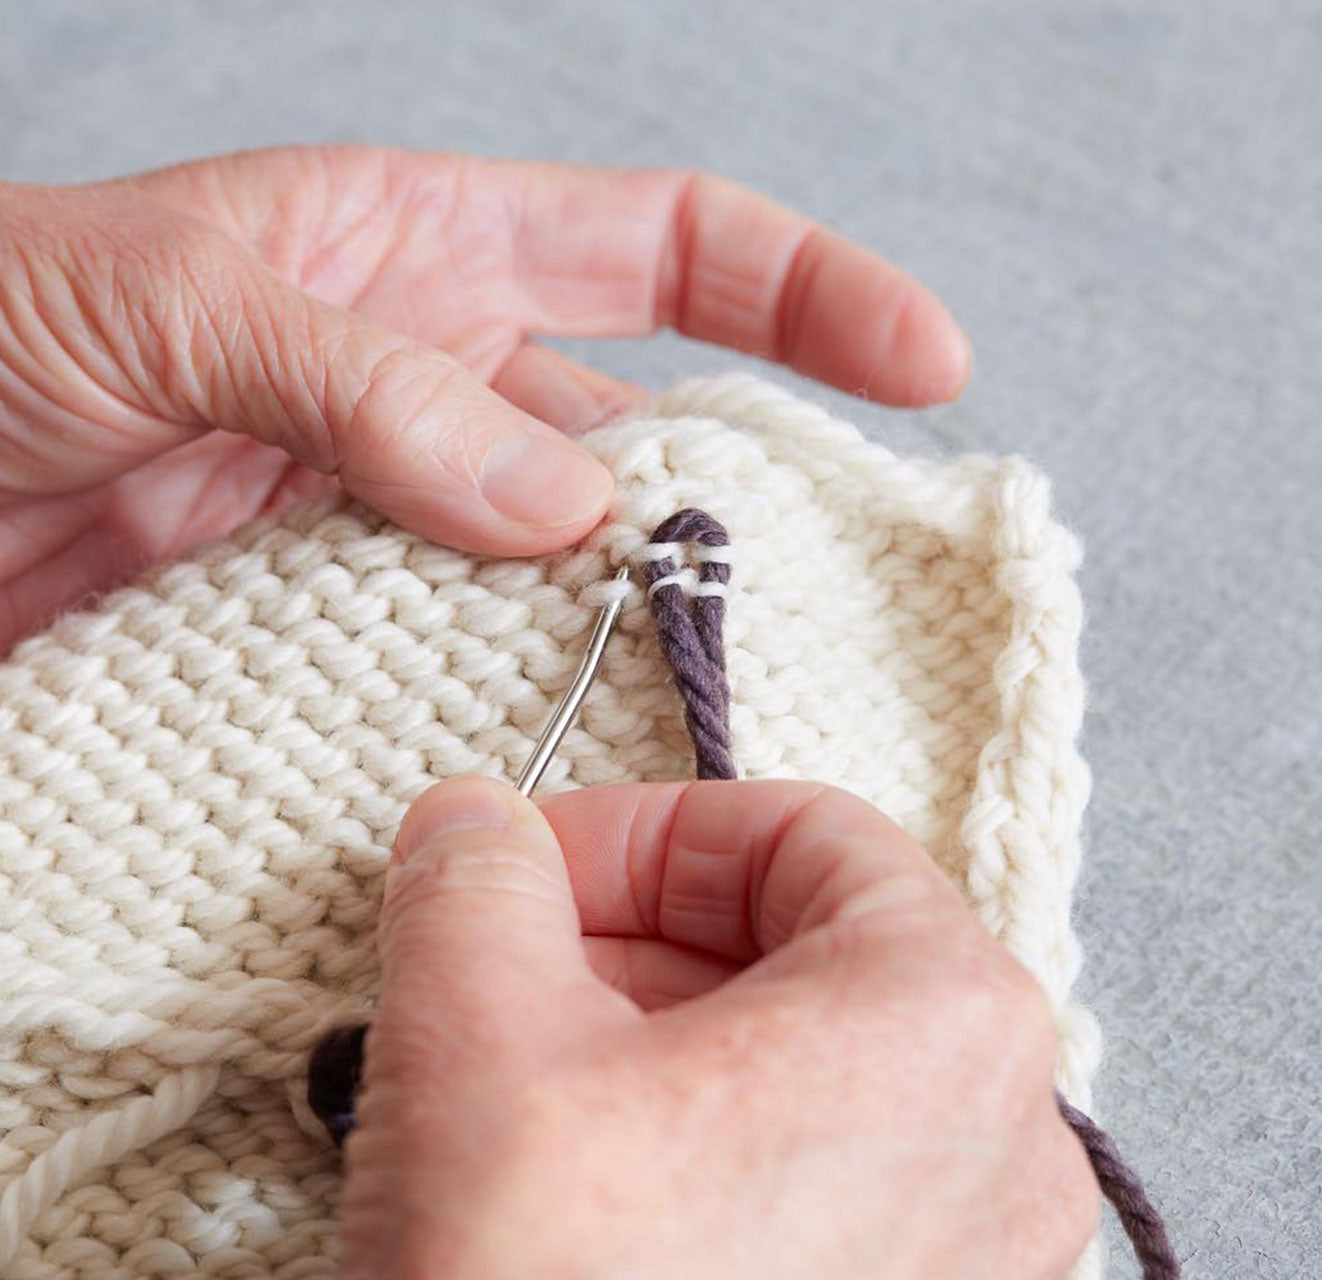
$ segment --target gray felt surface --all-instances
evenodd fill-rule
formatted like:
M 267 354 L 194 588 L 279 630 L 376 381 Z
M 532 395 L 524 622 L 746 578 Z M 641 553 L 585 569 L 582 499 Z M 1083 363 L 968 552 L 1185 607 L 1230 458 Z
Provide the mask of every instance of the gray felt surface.
M 350 139 L 619 163 L 685 164 L 721 170 L 813 213 L 907 265 L 945 296 L 976 342 L 979 373 L 958 407 L 909 416 L 826 397 L 898 448 L 1021 450 L 1055 475 L 1060 512 L 1086 539 L 1091 709 L 1086 746 L 1096 777 L 1078 922 L 1090 956 L 1081 991 L 1101 1015 L 1109 1043 L 1097 1107 L 1165 1207 L 1191 1277 L 1322 1276 L 1322 1039 L 1320 1027 L 1322 763 L 1322 574 L 1322 6 L 1286 0 L 1019 0 L 685 3 L 561 0 L 426 3 L 0 0 L 0 178 L 78 180 L 254 144 Z M 651 384 L 737 362 L 727 355 L 668 337 L 648 343 L 573 345 L 574 353 Z M 1118 1249 L 1112 1275 L 1134 1274 Z

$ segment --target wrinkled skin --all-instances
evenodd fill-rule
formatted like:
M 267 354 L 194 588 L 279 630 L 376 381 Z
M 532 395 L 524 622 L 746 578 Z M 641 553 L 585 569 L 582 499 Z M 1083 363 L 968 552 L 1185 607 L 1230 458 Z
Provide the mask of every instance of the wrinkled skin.
M 969 374 L 968 345 L 937 299 L 890 264 L 803 218 L 718 178 L 663 171 L 609 171 L 358 148 L 303 148 L 247 153 L 94 185 L 52 189 L 0 183 L 0 651 L 61 609 L 248 517 L 338 483 L 430 539 L 507 556 L 540 553 L 574 542 L 600 518 L 609 503 L 610 477 L 560 434 L 588 427 L 636 397 L 639 390 L 572 363 L 528 335 L 640 335 L 662 326 L 780 360 L 811 375 L 894 404 L 921 405 L 956 396 Z
M 980 926 L 924 851 L 859 798 L 809 783 L 761 782 L 638 785 L 571 792 L 534 806 L 502 782 L 456 778 L 423 795 L 401 826 L 381 920 L 382 997 L 368 1042 L 358 1130 L 348 1139 L 344 1210 L 346 1280 L 440 1277 L 866 1277 L 881 1280 L 1063 1280 L 1096 1225 L 1100 1197 L 1085 1156 L 1053 1102 L 1054 1029 L 1041 989 Z

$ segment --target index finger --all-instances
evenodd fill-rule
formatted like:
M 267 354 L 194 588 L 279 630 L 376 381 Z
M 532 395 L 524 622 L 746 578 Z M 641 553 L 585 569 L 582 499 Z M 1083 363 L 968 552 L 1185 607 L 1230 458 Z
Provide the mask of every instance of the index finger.
M 947 926 L 979 927 L 948 880 L 916 842 L 871 805 L 838 789 L 810 783 L 777 781 L 711 782 L 594 787 L 551 797 L 540 806 L 563 849 L 584 934 L 657 938 L 740 962 L 749 962 L 815 927 L 872 912 L 889 914 L 892 926 L 902 917 L 918 932 L 943 932 Z
M 805 216 L 724 178 L 685 170 L 625 169 L 481 159 L 452 154 L 334 146 L 248 153 L 149 175 L 155 190 L 203 198 L 230 232 L 269 251 L 270 227 L 279 224 L 310 171 L 318 175 L 313 192 L 338 194 L 335 219 L 319 206 L 309 225 L 339 227 L 338 238 L 303 250 L 346 271 L 360 249 L 372 268 L 352 289 L 355 296 L 371 294 L 381 321 L 433 342 L 428 308 L 443 308 L 442 332 L 452 335 L 457 304 L 472 308 L 463 325 L 473 335 L 504 335 L 506 330 L 584 337 L 640 336 L 668 326 L 685 335 L 766 358 L 852 393 L 897 406 L 919 406 L 954 399 L 968 382 L 972 361 L 967 339 L 936 296 L 890 261 Z
M 609 336 L 649 333 L 659 327 L 773 360 L 815 379 L 894 405 L 918 406 L 956 398 L 971 373 L 971 350 L 965 336 L 937 297 L 891 262 L 804 216 L 728 180 L 700 173 L 487 163 L 478 172 L 507 189 L 519 216 L 517 254 L 521 292 L 534 309 L 526 318 L 533 328 L 564 335 Z

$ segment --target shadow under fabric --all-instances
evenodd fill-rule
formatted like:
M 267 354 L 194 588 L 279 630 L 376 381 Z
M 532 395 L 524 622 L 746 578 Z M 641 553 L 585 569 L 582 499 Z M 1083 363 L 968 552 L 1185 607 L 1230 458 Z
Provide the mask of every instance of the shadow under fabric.
M 1050 518 L 1047 482 L 1021 459 L 900 459 L 810 405 L 753 378 L 690 382 L 584 439 L 619 479 L 614 513 L 578 550 L 538 562 L 484 561 L 427 545 L 359 508 L 324 504 L 256 525 L 25 643 L 0 673 L 0 1270 L 18 1280 L 208 1273 L 299 1278 L 335 1275 L 339 1160 L 304 1099 L 307 1054 L 331 1026 L 362 1019 L 377 981 L 372 934 L 389 846 L 405 807 L 436 777 L 464 771 L 512 776 L 571 673 L 612 565 L 640 556 L 654 527 L 680 508 L 704 507 L 729 528 L 739 564 L 725 619 L 730 745 L 744 775 L 811 778 L 841 785 L 878 805 L 926 845 L 981 918 L 1043 984 L 1060 1027 L 1059 1089 L 1084 1109 L 1099 1048 L 1094 1020 L 1068 998 L 1080 957 L 1068 920 L 1088 778 L 1074 745 L 1082 709 L 1076 543 Z M 627 604 L 597 685 L 547 775 L 546 788 L 691 776 L 693 749 L 641 590 Z M 1075 1269 L 1080 1280 L 1102 1273 L 1096 1244 Z

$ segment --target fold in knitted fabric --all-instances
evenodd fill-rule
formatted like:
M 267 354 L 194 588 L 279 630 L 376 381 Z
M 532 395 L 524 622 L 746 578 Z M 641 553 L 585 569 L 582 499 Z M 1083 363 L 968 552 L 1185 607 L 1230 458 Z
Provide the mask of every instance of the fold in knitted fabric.
M 736 376 L 686 383 L 582 441 L 613 469 L 620 489 L 610 519 L 575 550 L 538 561 L 494 561 L 436 548 L 354 505 L 328 501 L 260 522 L 27 641 L 0 670 L 0 1270 L 14 1280 L 104 1280 L 187 1274 L 300 1279 L 335 1275 L 339 1157 L 303 1100 L 307 1053 L 329 1025 L 362 1017 L 377 980 L 373 933 L 389 848 L 406 806 L 438 776 L 515 773 L 571 674 L 614 567 L 632 558 L 661 519 L 688 505 L 707 509 L 728 528 L 735 563 L 725 622 L 734 750 L 743 774 L 835 782 L 875 803 L 924 843 L 987 925 L 1040 980 L 1058 1014 L 1060 1088 L 1085 1109 L 1099 1045 L 1094 1020 L 1068 998 L 1081 958 L 1068 920 L 1089 777 L 1074 745 L 1082 710 L 1076 541 L 1051 519 L 1048 482 L 1021 458 L 899 458 L 811 405 L 759 380 Z M 692 776 L 691 746 L 640 589 L 634 587 L 590 698 L 548 772 L 543 789 Z M 1100 1274 L 1095 1248 L 1075 1275 Z

